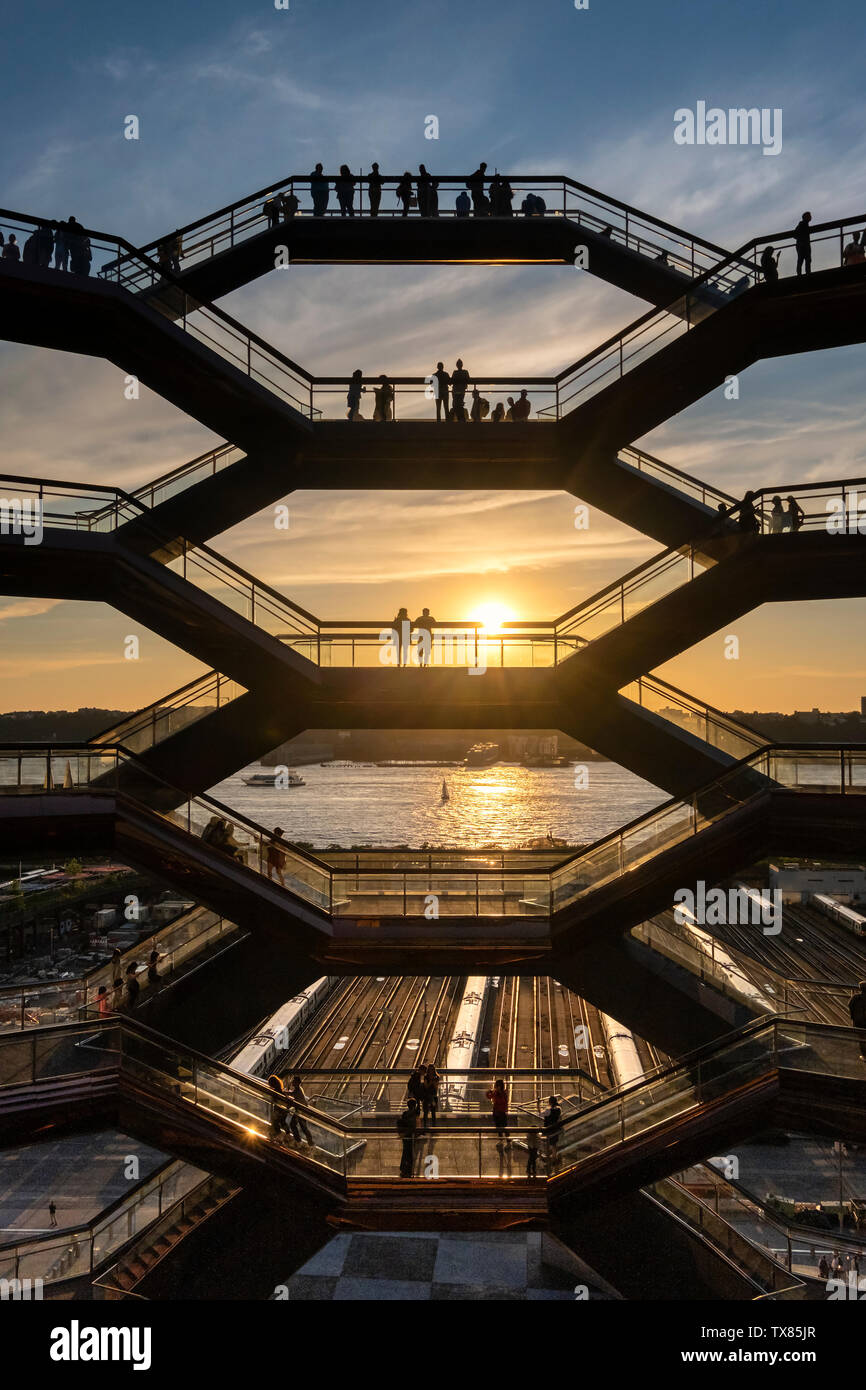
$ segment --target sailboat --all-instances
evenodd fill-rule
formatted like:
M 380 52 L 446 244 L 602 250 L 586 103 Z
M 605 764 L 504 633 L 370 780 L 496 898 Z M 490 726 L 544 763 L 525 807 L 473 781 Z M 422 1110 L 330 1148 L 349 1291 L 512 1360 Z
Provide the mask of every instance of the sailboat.
M 441 802 L 445 803 L 449 801 L 450 797 L 446 781 L 443 778 L 441 790 Z

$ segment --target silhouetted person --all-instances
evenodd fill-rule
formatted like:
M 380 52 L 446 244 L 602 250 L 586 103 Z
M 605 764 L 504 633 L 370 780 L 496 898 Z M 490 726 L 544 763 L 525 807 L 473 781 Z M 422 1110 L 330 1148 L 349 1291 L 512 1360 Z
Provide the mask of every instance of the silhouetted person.
M 858 983 L 859 992 L 854 994 L 849 1001 L 849 1012 L 853 1027 L 859 1030 L 866 1030 L 866 979 Z M 866 1037 L 860 1040 L 861 1056 L 866 1060 Z
M 266 1083 L 275 1096 L 270 1107 L 270 1138 L 275 1141 L 279 1138 L 287 1117 L 287 1108 L 284 1098 L 284 1088 L 281 1078 L 272 1073 L 267 1079 Z
M 68 267 L 69 250 L 67 241 L 68 223 L 61 220 L 57 226 L 54 247 L 54 265 L 55 269 L 66 271 Z
M 19 263 L 21 259 L 21 252 L 17 242 L 16 235 L 12 232 L 3 247 L 2 254 L 2 260 L 13 263 Z
M 378 216 L 382 192 L 383 178 L 379 171 L 379 164 L 374 162 L 371 167 L 371 172 L 367 180 L 370 209 L 370 216 L 374 217 Z
M 269 229 L 280 224 L 282 211 L 281 204 L 281 197 L 277 194 L 272 194 L 264 201 L 262 209 L 267 219 Z
M 513 422 L 515 418 L 514 413 L 515 401 L 510 395 L 507 399 L 508 408 L 505 414 L 505 422 Z
M 486 215 L 489 207 L 484 189 L 487 164 L 482 162 L 479 167 L 466 181 L 466 186 L 471 196 L 474 216 L 481 216 Z
M 429 207 L 430 198 L 431 176 L 422 162 L 419 166 L 419 174 L 417 180 L 417 195 L 419 216 L 426 217 L 430 216 Z
M 340 166 L 339 176 L 335 181 L 335 188 L 338 198 L 341 216 L 354 217 L 354 205 L 353 207 L 355 181 L 348 166 L 344 164 Z
M 285 888 L 285 875 L 286 855 L 283 848 L 284 840 L 284 833 L 282 827 L 276 826 L 272 833 L 273 837 L 267 846 L 266 857 L 267 875 L 269 879 L 278 879 L 281 886 Z
M 842 260 L 845 267 L 864 263 L 866 260 L 866 251 L 862 242 L 861 233 L 855 231 L 851 241 L 844 247 Z
M 148 980 L 149 984 L 153 985 L 159 982 L 158 966 L 160 957 L 158 949 L 154 948 L 150 953 L 148 965 Z
M 440 1076 L 434 1064 L 428 1064 L 423 1074 L 423 1093 L 422 1097 L 423 1125 L 426 1131 L 429 1115 L 431 1122 L 431 1127 L 435 1128 L 438 1103 L 438 1093 L 440 1081 Z
M 539 1130 L 535 1128 L 527 1131 L 526 1136 L 527 1161 L 526 1166 L 526 1177 L 535 1179 L 537 1176 L 537 1164 L 539 1145 Z
M 44 224 L 37 229 L 36 236 L 37 264 L 42 267 L 50 267 L 54 246 L 54 234 L 51 226 Z
M 409 215 L 412 196 L 412 177 L 410 172 L 406 171 L 401 179 L 398 183 L 395 191 L 398 201 L 402 203 L 403 208 L 402 213 L 403 218 Z
M 548 1107 L 543 1116 L 543 1131 L 547 1148 L 547 1159 L 548 1173 L 554 1169 L 558 1160 L 558 1147 L 562 1124 L 562 1111 L 557 1095 L 550 1095 L 548 1099 Z
M 288 193 L 284 193 L 280 199 L 282 215 L 284 220 L 290 220 L 294 218 L 300 206 L 300 202 L 294 191 L 292 184 Z
M 67 224 L 66 240 L 69 251 L 69 268 L 72 274 L 89 275 L 92 256 L 90 240 L 81 224 L 71 215 Z
M 510 183 L 497 173 L 490 182 L 490 212 L 492 216 L 509 217 L 513 216 L 512 205 L 514 193 Z
M 515 421 L 523 421 L 529 418 L 531 413 L 531 403 L 528 398 L 527 391 L 522 390 L 517 401 L 513 403 L 512 410 L 512 419 Z
M 347 419 L 352 420 L 357 420 L 361 418 L 360 412 L 361 396 L 366 392 L 366 388 L 362 383 L 362 369 L 356 369 L 352 375 L 347 395 Z
M 769 283 L 773 283 L 777 282 L 779 278 L 778 271 L 778 257 L 774 252 L 774 248 L 768 244 L 764 249 L 760 258 L 760 263 L 765 282 Z
M 503 402 L 497 402 L 491 415 L 491 422 L 496 423 L 504 422 L 505 417 L 505 408 Z
M 304 1117 L 295 1110 L 290 1119 L 289 1128 L 292 1137 L 298 1142 L 305 1142 L 312 1147 L 313 1141 L 309 1127 Z M 304 1091 L 300 1074 L 294 1074 L 288 1090 L 289 1097 L 297 1105 L 306 1107 L 310 1104 Z M 305 1141 L 301 1140 L 301 1129 L 305 1136 Z
M 439 179 L 431 179 L 430 187 L 428 195 L 428 215 L 434 218 L 438 218 L 439 214 L 439 199 L 438 195 Z
M 469 196 L 467 192 L 461 191 L 456 198 L 455 207 L 455 212 L 457 217 L 464 218 L 470 216 L 471 205 Z
M 393 620 L 392 629 L 396 636 L 397 642 L 398 666 L 408 665 L 409 655 L 410 624 L 408 616 L 408 610 L 402 606 Z
M 772 499 L 769 521 L 770 521 L 770 534 L 781 534 L 785 527 L 785 522 L 786 514 L 783 506 L 781 496 L 775 495 Z
M 760 521 L 756 512 L 753 499 L 755 495 L 753 491 L 747 491 L 738 509 L 738 525 L 741 532 L 754 533 L 761 531 Z
M 128 968 L 126 982 L 126 1001 L 127 1007 L 130 1012 L 134 1012 L 136 1007 L 141 988 L 136 975 L 137 966 L 133 965 Z
M 426 667 L 429 663 L 429 659 L 432 648 L 432 634 L 435 622 L 430 613 L 430 609 L 425 607 L 420 615 L 412 625 L 413 631 L 421 632 L 421 639 L 417 644 L 420 667 Z
M 21 264 L 34 266 L 38 264 L 38 250 L 37 233 L 35 229 L 25 241 L 22 249 L 21 260 Z
M 56 1213 L 57 1208 L 53 1198 L 49 1203 L 49 1207 L 50 1227 L 55 1228 L 59 1225 L 58 1224 Z
M 472 405 L 470 411 L 470 422 L 479 423 L 486 417 L 489 412 L 489 401 L 482 397 L 476 387 L 472 392 Z
M 437 421 L 447 421 L 449 412 L 448 399 L 451 377 L 444 368 L 444 364 L 440 361 L 433 376 L 436 385 L 434 389 L 436 393 L 436 415 Z
M 388 421 L 393 419 L 394 388 L 384 373 L 379 378 L 380 386 L 374 389 L 375 408 L 374 413 L 374 420 L 381 421 Z
M 323 165 L 319 162 L 310 176 L 310 190 L 313 203 L 313 215 L 319 217 L 325 215 L 329 199 L 329 183 L 323 174 Z
M 498 1139 L 510 1145 L 510 1137 L 508 1129 L 508 1095 L 504 1080 L 496 1079 L 491 1090 L 486 1091 L 487 1099 L 491 1101 L 492 1115 L 493 1124 L 496 1130 Z
M 797 253 L 796 273 L 799 277 L 804 270 L 806 274 L 811 273 L 811 243 L 810 234 L 811 212 L 805 211 L 794 232 L 794 240 Z
M 412 1178 L 414 1166 L 414 1143 L 418 1117 L 418 1101 L 411 1097 L 407 1102 L 406 1108 L 398 1118 L 397 1123 L 397 1130 L 402 1140 L 402 1151 L 400 1167 L 400 1178 Z
M 794 497 L 790 495 L 786 498 L 787 506 L 787 517 L 789 529 L 793 532 L 797 532 L 802 526 L 805 520 L 805 512 Z
M 452 410 L 455 420 L 462 422 L 466 422 L 465 395 L 469 385 L 469 373 L 465 370 L 462 360 L 458 359 L 451 379 L 452 401 Z
M 422 1066 L 418 1065 L 412 1071 L 407 1082 L 407 1094 L 410 1100 L 415 1100 L 420 1111 L 423 1096 L 424 1084 L 424 1070 Z

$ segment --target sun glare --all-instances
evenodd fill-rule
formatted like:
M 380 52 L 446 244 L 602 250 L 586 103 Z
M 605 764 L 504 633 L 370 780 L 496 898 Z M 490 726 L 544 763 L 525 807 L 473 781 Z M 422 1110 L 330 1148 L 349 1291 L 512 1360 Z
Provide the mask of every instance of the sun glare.
M 481 623 L 486 633 L 496 633 L 501 630 L 503 623 L 515 620 L 515 615 L 511 609 L 498 601 L 489 601 L 479 605 L 471 614 L 471 620 Z

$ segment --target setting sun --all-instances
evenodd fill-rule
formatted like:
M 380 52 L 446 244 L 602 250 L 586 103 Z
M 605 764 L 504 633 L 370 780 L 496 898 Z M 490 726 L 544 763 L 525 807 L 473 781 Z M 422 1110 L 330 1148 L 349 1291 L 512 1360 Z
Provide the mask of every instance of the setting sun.
M 489 601 L 481 604 L 472 611 L 471 620 L 482 624 L 484 630 L 489 633 L 500 631 L 504 623 L 515 620 L 515 613 L 505 605 L 497 601 Z

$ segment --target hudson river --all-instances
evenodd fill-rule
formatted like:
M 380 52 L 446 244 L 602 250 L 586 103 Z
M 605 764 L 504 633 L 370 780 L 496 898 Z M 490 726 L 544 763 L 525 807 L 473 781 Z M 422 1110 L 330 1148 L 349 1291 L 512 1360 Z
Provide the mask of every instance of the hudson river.
M 306 782 L 304 787 L 277 789 L 246 786 L 242 778 L 256 771 L 274 771 L 253 766 L 213 787 L 211 796 L 270 829 L 280 824 L 288 840 L 307 842 L 319 848 L 335 845 L 477 846 L 494 843 L 509 848 L 549 833 L 576 844 L 592 842 L 666 800 L 666 795 L 626 770 L 607 762 L 587 763 L 588 786 L 575 787 L 575 768 L 527 768 L 511 764 L 486 767 L 380 767 L 372 765 L 313 765 L 296 769 Z M 440 798 L 443 778 L 451 798 L 444 804 Z

